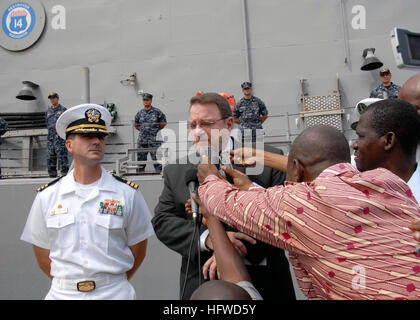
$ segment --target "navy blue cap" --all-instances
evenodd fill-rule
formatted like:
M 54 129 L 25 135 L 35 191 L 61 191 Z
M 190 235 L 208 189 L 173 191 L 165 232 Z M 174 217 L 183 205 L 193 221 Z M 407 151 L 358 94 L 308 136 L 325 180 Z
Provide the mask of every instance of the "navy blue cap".
M 143 96 L 143 100 L 152 100 L 153 96 L 154 95 L 147 93 L 145 93 L 141 96 Z
M 387 74 L 391 74 L 390 70 L 387 68 L 382 68 L 380 71 L 380 76 Z
M 242 89 L 252 88 L 252 83 L 250 82 L 245 82 L 241 84 Z

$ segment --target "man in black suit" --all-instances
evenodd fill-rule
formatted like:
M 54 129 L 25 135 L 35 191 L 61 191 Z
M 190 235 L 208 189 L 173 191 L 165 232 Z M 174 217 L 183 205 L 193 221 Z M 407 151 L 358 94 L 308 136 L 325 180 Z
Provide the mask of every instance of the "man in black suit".
M 186 173 L 197 166 L 181 158 L 180 163 L 167 165 L 164 170 L 164 187 L 155 210 L 155 215 L 152 221 L 156 235 L 167 247 L 181 254 L 182 260 L 180 279 L 180 299 L 189 299 L 194 290 L 199 286 L 199 275 L 204 282 L 203 276 L 199 271 L 205 262 L 212 257 L 212 245 L 205 226 L 201 226 L 199 233 L 201 238 L 200 269 L 197 262 L 198 258 L 198 240 L 192 243 L 190 262 L 187 275 L 187 263 L 191 239 L 195 227 L 190 216 L 185 209 L 185 204 L 190 196 L 185 180 Z M 228 229 L 227 234 L 233 245 L 244 257 L 248 263 L 247 268 L 253 283 L 264 299 L 270 299 L 295 300 L 295 294 L 287 260 L 283 250 L 268 245 L 258 241 L 256 242 L 248 236 Z M 227 100 L 216 93 L 207 93 L 202 95 L 191 98 L 189 128 L 193 138 L 193 143 L 198 153 L 209 145 L 220 150 L 226 150 L 228 144 L 234 149 L 233 141 L 229 138 L 233 125 L 232 113 Z M 267 187 L 282 184 L 285 178 L 285 173 L 264 166 L 261 174 L 248 176 L 251 180 L 263 187 Z M 266 146 L 264 150 L 282 154 L 281 150 Z M 183 296 L 181 296 L 185 279 L 186 287 Z M 245 168 L 232 166 L 244 172 Z

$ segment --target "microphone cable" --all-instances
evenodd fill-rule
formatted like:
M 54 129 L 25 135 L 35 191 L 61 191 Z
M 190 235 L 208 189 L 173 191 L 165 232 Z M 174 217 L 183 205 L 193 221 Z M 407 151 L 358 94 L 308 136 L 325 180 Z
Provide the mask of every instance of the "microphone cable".
M 196 222 L 195 223 L 193 235 L 191 239 L 188 254 L 187 264 L 186 273 L 185 271 L 186 276 L 184 280 L 181 296 L 181 300 L 183 300 L 184 295 L 185 291 L 188 273 L 189 268 L 191 259 L 192 250 L 192 246 L 196 236 L 196 234 L 198 235 L 197 244 L 198 267 L 198 286 L 200 286 L 202 282 L 201 279 L 201 255 L 199 231 L 200 229 L 202 219 L 202 215 L 200 211 L 199 211 Z
M 198 281 L 199 287 L 201 284 L 201 252 L 200 233 L 200 228 L 202 220 L 202 214 L 200 208 L 199 208 L 196 222 L 196 226 L 198 238 L 198 244 L 197 248 L 198 254 Z
M 198 244 L 197 248 L 198 256 L 198 284 L 200 287 L 201 283 L 201 257 L 200 242 L 200 238 L 198 235 Z M 197 221 L 196 226 L 197 233 L 199 236 L 199 231 L 200 227 L 199 223 Z
M 181 300 L 183 300 L 186 286 L 187 279 L 188 277 L 188 273 L 191 256 L 192 251 L 192 247 L 195 237 L 196 231 L 197 233 L 197 229 L 198 228 L 194 227 L 194 230 L 192 238 L 190 242 L 189 250 L 188 254 L 187 265 L 186 269 L 184 282 L 181 294 Z

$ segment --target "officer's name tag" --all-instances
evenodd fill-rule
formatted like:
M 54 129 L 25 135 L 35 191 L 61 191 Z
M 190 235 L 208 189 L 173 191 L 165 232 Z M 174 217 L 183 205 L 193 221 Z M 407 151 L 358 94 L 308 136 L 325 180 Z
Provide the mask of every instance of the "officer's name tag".
M 61 204 L 59 204 L 56 208 L 51 211 L 51 216 L 58 214 L 65 214 L 69 211 L 68 210 L 67 208 L 63 208 Z

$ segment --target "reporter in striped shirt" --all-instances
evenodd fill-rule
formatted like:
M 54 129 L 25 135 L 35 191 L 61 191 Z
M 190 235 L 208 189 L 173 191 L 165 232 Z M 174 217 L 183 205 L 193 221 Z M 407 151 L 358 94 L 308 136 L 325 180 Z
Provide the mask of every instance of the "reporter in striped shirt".
M 410 189 L 404 181 L 387 169 L 381 168 L 361 173 L 350 165 L 350 152 L 348 142 L 342 134 L 333 128 L 321 126 L 307 129 L 294 141 L 287 162 L 287 182 L 284 186 L 277 186 L 266 189 L 252 185 L 241 172 L 227 169 L 226 173 L 233 176 L 236 187 L 222 179 L 213 165 L 199 165 L 198 175 L 200 183 L 199 194 L 204 205 L 212 214 L 241 231 L 272 245 L 288 250 L 300 288 L 309 299 L 420 299 L 420 257 L 416 252 L 416 244 L 408 227 L 413 220 L 420 217 L 420 208 Z

